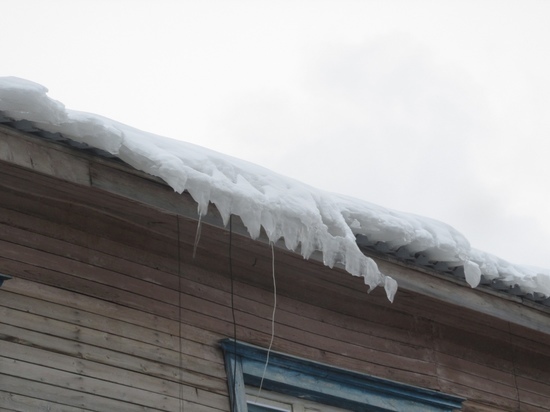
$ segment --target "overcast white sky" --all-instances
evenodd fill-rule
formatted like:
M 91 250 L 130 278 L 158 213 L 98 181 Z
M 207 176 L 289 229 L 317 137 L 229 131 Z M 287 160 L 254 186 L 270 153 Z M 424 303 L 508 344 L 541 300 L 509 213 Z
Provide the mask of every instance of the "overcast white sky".
M 0 0 L 2 10 L 0 75 L 12 75 L 39 82 L 50 89 L 50 96 L 63 102 L 69 108 L 100 114 L 145 130 L 194 143 L 250 161 L 323 189 L 346 194 L 385 206 L 442 220 L 466 234 L 473 246 L 514 262 L 550 268 L 550 169 L 550 1 L 320 1 L 246 1 L 78 0 L 60 1 Z

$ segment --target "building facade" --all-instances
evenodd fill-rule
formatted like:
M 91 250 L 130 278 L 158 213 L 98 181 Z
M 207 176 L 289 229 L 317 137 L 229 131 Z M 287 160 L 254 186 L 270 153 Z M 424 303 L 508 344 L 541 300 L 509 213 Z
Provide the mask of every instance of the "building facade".
M 369 293 L 361 279 L 260 240 L 251 240 L 237 216 L 226 227 L 214 207 L 199 220 L 196 205 L 188 194 L 179 195 L 159 179 L 139 172 L 117 159 L 71 143 L 48 140 L 41 131 L 7 119 L 0 127 L 0 273 L 12 277 L 0 286 L 0 409 L 10 411 L 174 411 L 287 410 L 360 410 L 550 411 L 550 308 L 489 288 L 471 289 L 463 280 L 443 275 L 433 268 L 419 267 L 373 251 L 372 256 L 383 271 L 398 280 L 400 288 L 392 304 L 381 288 Z M 263 362 L 271 345 L 268 363 Z

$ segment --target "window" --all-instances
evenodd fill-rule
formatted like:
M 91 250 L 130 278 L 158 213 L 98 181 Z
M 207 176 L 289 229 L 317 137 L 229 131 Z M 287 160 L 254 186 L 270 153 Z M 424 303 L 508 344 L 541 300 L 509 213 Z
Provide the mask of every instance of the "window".
M 246 386 L 246 397 L 248 412 L 349 412 L 349 410 L 323 404 L 309 400 L 264 390 L 259 393 L 259 388 Z
M 268 350 L 259 347 L 227 339 L 220 342 L 224 352 L 232 407 L 232 412 L 247 412 L 316 411 L 329 412 L 342 410 L 384 412 L 388 411 L 427 412 L 460 411 L 463 399 L 458 397 L 346 370 L 296 357 L 275 352 L 270 353 L 260 396 L 256 396 L 264 370 Z

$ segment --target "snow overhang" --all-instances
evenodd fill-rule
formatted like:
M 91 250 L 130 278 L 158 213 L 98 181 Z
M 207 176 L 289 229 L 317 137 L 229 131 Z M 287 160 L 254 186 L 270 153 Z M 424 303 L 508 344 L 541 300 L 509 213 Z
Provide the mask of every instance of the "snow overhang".
M 384 286 L 389 299 L 393 299 L 397 285 L 368 255 L 379 253 L 407 265 L 412 262 L 418 267 L 427 268 L 459 280 L 465 279 L 472 288 L 483 283 L 493 288 L 547 305 L 550 294 L 550 272 L 512 264 L 483 252 L 472 249 L 464 236 L 448 225 L 431 219 L 395 211 L 363 201 L 321 191 L 258 166 L 193 145 L 140 131 L 101 116 L 67 110 L 61 103 L 48 98 L 46 87 L 18 78 L 0 78 L 0 122 L 9 127 L 104 158 L 117 159 L 139 170 L 160 178 L 179 193 L 188 192 L 197 203 L 198 213 L 205 218 L 210 203 L 215 204 L 225 226 L 230 215 L 239 216 L 251 238 L 257 238 L 264 232 L 269 242 L 280 243 L 306 258 L 317 256 L 329 267 L 340 266 L 353 275 L 362 276 L 369 287 Z

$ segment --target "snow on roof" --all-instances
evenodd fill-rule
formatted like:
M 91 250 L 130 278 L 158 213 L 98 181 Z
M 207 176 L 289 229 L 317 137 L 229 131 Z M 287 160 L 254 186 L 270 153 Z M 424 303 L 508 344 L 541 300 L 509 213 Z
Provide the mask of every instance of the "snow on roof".
M 362 276 L 369 287 L 383 286 L 391 302 L 398 288 L 394 279 L 381 273 L 373 260 L 363 254 L 356 243 L 356 235 L 363 235 L 373 242 L 385 242 L 392 250 L 405 246 L 409 252 L 423 254 L 432 260 L 445 262 L 450 266 L 463 266 L 467 282 L 475 288 L 483 276 L 485 280 L 502 282 L 510 287 L 518 285 L 524 293 L 550 295 L 550 271 L 515 265 L 481 251 L 470 248 L 468 240 L 460 233 L 448 225 L 432 219 L 395 211 L 364 201 L 319 190 L 251 163 L 185 142 L 154 135 L 97 115 L 65 109 L 63 104 L 48 97 L 46 87 L 17 77 L 2 77 L 0 81 L 0 111 L 14 120 L 28 120 L 37 128 L 54 133 L 58 132 L 72 139 L 113 154 L 135 168 L 161 178 L 177 192 L 188 191 L 198 205 L 198 212 L 202 215 L 206 213 L 209 202 L 215 204 L 226 225 L 231 214 L 239 216 L 253 238 L 258 238 L 262 227 L 272 243 L 283 239 L 287 248 L 302 254 L 307 260 L 315 250 L 322 252 L 324 264 L 330 267 L 339 262 L 351 275 Z

